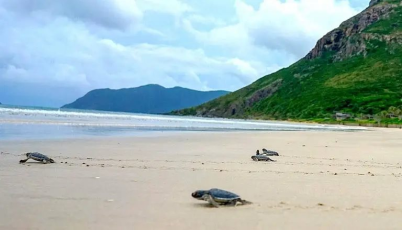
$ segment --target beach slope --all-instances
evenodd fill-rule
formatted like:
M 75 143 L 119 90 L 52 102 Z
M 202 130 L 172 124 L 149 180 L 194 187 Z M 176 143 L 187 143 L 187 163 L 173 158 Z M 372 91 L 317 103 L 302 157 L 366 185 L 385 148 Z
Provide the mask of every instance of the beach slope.
M 357 132 L 260 132 L 205 133 L 182 133 L 150 137 L 101 138 L 74 140 L 30 141 L 0 141 L 0 229 L 39 229 L 43 230 L 68 229 L 84 230 L 95 229 L 240 229 L 400 229 L 400 218 L 402 211 L 402 151 L 402 131 L 397 129 L 377 129 L 373 131 Z M 235 192 L 254 204 L 234 207 L 211 208 L 204 202 L 193 199 L 190 194 L 197 189 L 207 189 L 215 187 Z M 50 155 L 58 163 L 46 165 L 29 161 L 25 164 L 18 164 L 23 152 L 38 151 Z M 278 162 L 254 162 L 250 158 L 255 151 L 262 148 L 279 151 L 280 157 L 271 157 Z

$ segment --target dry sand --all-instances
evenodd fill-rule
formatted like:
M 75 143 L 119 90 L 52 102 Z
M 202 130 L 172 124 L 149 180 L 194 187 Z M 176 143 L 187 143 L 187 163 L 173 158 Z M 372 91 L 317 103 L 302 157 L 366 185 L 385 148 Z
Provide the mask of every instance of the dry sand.
M 39 229 L 43 230 L 70 229 L 80 230 L 101 229 L 264 229 L 402 229 L 402 131 L 395 129 L 376 129 L 375 131 L 359 132 L 258 132 L 236 133 L 184 133 L 167 136 L 49 141 L 0 141 L 0 229 Z M 197 189 L 208 189 L 215 187 L 230 190 L 253 202 L 249 205 L 233 207 L 211 208 L 204 202 L 193 199 L 190 194 Z M 46 165 L 37 163 L 18 164 L 22 153 L 29 151 L 40 151 L 53 157 L 58 163 Z M 257 150 L 265 147 L 280 152 L 280 157 L 273 157 L 277 162 L 254 162 L 249 157 Z

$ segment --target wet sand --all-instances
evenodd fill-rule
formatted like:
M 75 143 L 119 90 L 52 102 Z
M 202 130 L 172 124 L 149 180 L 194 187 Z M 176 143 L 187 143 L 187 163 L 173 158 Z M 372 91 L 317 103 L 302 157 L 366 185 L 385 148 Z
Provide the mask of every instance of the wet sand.
M 41 141 L 0 141 L 0 229 L 39 229 L 43 230 L 70 229 L 270 229 L 400 229 L 402 209 L 402 131 L 397 129 L 375 129 L 374 131 L 356 132 L 257 132 L 231 133 L 181 133 L 168 136 L 144 137 L 105 138 Z M 244 206 L 212 208 L 204 202 L 193 199 L 190 194 L 197 189 L 208 189 L 215 187 L 225 189 L 237 193 L 254 204 Z M 46 165 L 29 161 L 25 164 L 18 164 L 22 154 L 29 151 L 40 151 L 50 156 L 58 163 Z M 278 162 L 253 162 L 250 157 L 258 149 L 263 148 L 278 151 L 281 156 L 271 157 Z

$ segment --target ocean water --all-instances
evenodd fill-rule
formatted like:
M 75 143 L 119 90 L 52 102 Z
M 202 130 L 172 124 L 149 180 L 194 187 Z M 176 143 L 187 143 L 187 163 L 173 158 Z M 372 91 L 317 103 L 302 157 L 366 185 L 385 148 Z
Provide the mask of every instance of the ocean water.
M 312 130 L 347 131 L 357 131 L 366 129 L 361 127 L 355 127 L 309 124 L 302 124 L 286 122 L 280 122 L 249 120 L 244 120 L 213 118 L 188 117 L 157 115 L 111 112 L 83 110 L 61 109 L 34 107 L 30 107 L 10 106 L 0 105 L 0 140 L 11 139 L 40 139 L 63 138 L 91 137 L 98 136 L 130 136 L 163 135 L 175 132 L 194 131 L 218 131 L 222 132 L 237 131 L 307 131 Z

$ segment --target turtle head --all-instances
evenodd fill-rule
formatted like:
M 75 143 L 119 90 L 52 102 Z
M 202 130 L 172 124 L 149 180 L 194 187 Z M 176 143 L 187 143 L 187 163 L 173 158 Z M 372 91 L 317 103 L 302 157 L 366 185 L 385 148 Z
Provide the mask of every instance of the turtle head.
M 256 152 L 256 155 L 259 155 L 260 153 L 258 149 Z
M 202 198 L 207 192 L 207 190 L 198 190 L 196 191 L 191 194 L 193 198 L 198 199 L 202 199 Z

